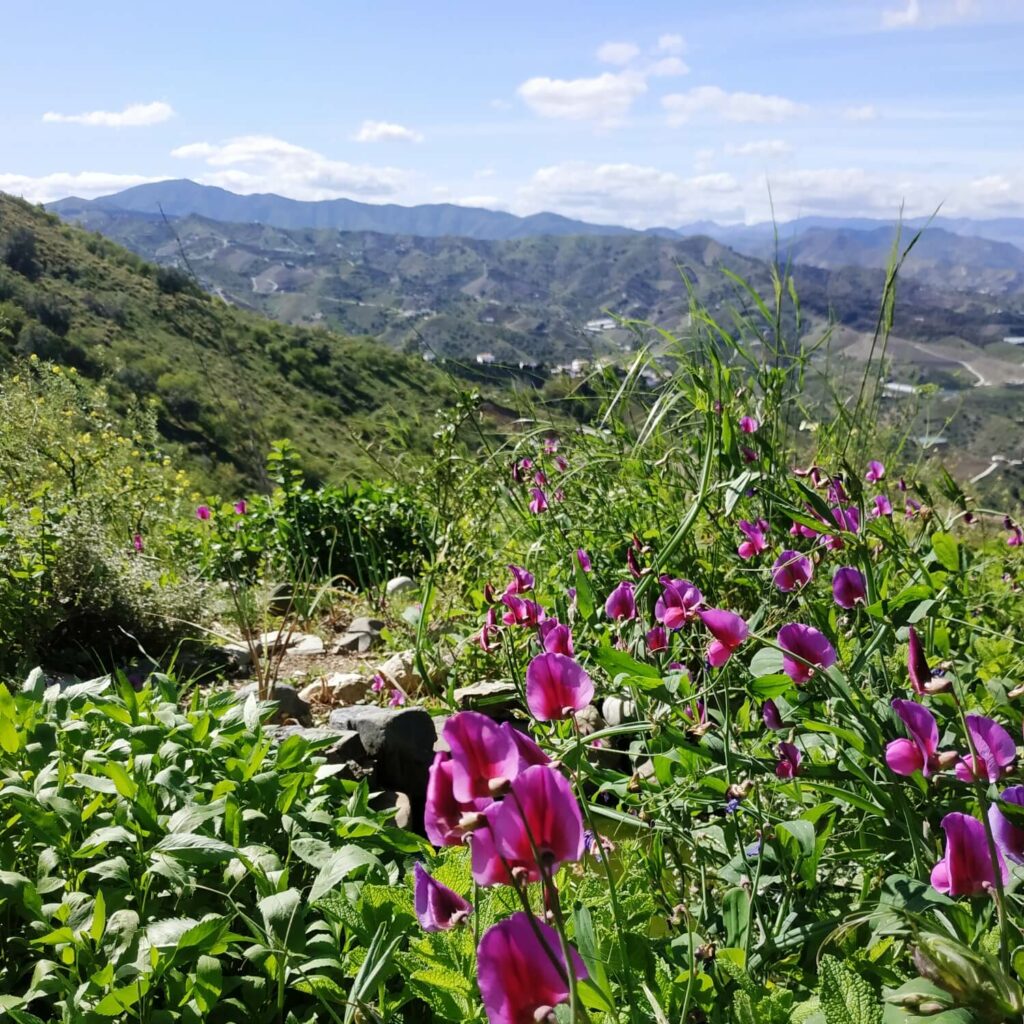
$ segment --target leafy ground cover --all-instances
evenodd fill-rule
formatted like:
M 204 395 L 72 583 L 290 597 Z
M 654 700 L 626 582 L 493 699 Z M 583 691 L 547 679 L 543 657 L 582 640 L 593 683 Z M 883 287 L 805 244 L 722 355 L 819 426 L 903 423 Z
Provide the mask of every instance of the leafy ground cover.
M 160 558 L 229 589 L 331 536 L 328 510 L 354 510 L 354 537 L 376 521 L 380 572 L 407 554 L 420 588 L 409 608 L 420 664 L 447 663 L 444 677 L 423 671 L 423 692 L 392 695 L 445 718 L 427 789 L 424 838 L 397 830 L 369 808 L 370 792 L 317 758 L 317 743 L 294 736 L 277 745 L 263 723 L 271 707 L 154 674 L 138 691 L 117 676 L 60 691 L 36 674 L 0 692 L 0 848 L 5 938 L 0 971 L 4 1010 L 12 1020 L 435 1021 L 795 1022 L 852 1024 L 1014 1021 L 1024 1015 L 1023 786 L 1019 786 L 1021 527 L 1002 511 L 978 507 L 947 474 L 906 460 L 898 430 L 879 425 L 878 376 L 831 404 L 807 399 L 811 349 L 787 333 L 799 320 L 779 279 L 773 301 L 751 296 L 752 313 L 723 328 L 695 306 L 700 346 L 669 346 L 671 373 L 642 351 L 625 377 L 610 377 L 585 427 L 566 431 L 536 409 L 498 444 L 459 445 L 458 435 L 483 421 L 469 396 L 437 430 L 433 462 L 409 482 L 406 498 L 377 493 L 365 505 L 307 490 L 294 475 L 288 448 L 277 449 L 278 489 L 268 499 L 233 494 L 221 504 L 188 496 L 153 536 Z M 481 679 L 506 679 L 516 695 L 504 712 L 456 709 L 455 689 Z M 646 370 L 661 375 L 657 388 L 637 385 Z

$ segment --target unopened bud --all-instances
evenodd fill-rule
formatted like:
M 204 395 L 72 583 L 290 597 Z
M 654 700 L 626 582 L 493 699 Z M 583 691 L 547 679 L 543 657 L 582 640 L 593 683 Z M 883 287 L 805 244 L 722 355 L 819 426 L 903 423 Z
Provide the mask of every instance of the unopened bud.
M 557 1020 L 553 1008 L 549 1006 L 542 1005 L 534 1011 L 533 1018 L 536 1024 L 556 1024 Z
M 939 768 L 944 769 L 950 767 L 957 762 L 959 756 L 956 751 L 946 751 L 936 755 L 936 761 Z
M 465 834 L 472 832 L 487 825 L 487 820 L 485 816 L 478 812 L 471 812 L 463 815 L 458 824 L 459 831 Z
M 504 777 L 496 777 L 488 781 L 488 789 L 492 797 L 497 799 L 506 795 L 510 788 L 510 780 Z

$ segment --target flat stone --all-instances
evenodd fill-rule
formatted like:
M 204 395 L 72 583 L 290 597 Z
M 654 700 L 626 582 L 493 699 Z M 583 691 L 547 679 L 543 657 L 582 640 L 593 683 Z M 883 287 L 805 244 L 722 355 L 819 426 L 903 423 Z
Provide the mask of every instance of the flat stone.
M 306 701 L 324 704 L 351 704 L 363 699 L 369 691 L 373 680 L 357 673 L 334 673 L 326 677 L 322 677 L 308 685 L 298 694 Z
M 375 639 L 371 634 L 346 632 L 332 644 L 330 652 L 335 655 L 347 653 L 356 654 L 368 653 L 374 645 Z
M 391 596 L 413 589 L 416 585 L 413 579 L 407 576 L 398 576 L 388 581 L 386 588 L 386 595 Z
M 514 683 L 509 680 L 481 680 L 466 686 L 455 688 L 454 699 L 459 708 L 477 710 L 487 713 L 505 711 L 519 702 L 519 693 Z
M 308 727 L 297 725 L 286 725 L 275 728 L 275 735 L 280 743 L 294 734 L 314 742 L 331 739 L 331 745 L 323 749 L 320 754 L 328 764 L 340 764 L 352 761 L 360 765 L 367 761 L 367 754 L 358 733 L 350 730 L 338 730 L 320 727 Z
M 386 624 L 383 620 L 371 617 L 361 616 L 353 619 L 347 628 L 347 632 L 352 633 L 366 633 L 371 635 L 378 636 Z
M 277 720 L 281 723 L 286 724 L 290 721 L 297 722 L 301 725 L 312 725 L 311 709 L 309 705 L 292 686 L 281 683 L 274 685 L 269 699 L 278 704 Z M 239 689 L 238 694 L 241 699 L 247 698 L 250 694 L 258 695 L 258 683 L 251 683 Z
M 422 685 L 423 681 L 415 666 L 414 651 L 403 651 L 395 654 L 378 669 L 379 674 L 383 676 L 387 682 L 409 696 L 413 695 L 418 692 Z
M 601 713 L 607 725 L 612 728 L 636 719 L 636 703 L 631 699 L 614 696 L 608 696 L 602 703 Z
M 256 644 L 261 653 L 279 653 L 283 650 L 296 655 L 313 655 L 325 653 L 325 646 L 323 640 L 315 635 L 296 632 L 289 634 L 285 631 L 271 631 L 261 634 L 257 639 Z
M 252 662 L 252 652 L 247 644 L 240 642 L 231 642 L 220 646 L 219 651 L 231 664 L 239 668 L 245 668 L 250 666 Z

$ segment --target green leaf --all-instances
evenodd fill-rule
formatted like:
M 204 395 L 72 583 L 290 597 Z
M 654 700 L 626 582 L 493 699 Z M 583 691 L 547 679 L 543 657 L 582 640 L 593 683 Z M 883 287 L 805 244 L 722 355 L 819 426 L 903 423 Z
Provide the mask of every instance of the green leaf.
M 939 564 L 951 572 L 958 572 L 960 568 L 960 560 L 959 556 L 960 546 L 958 542 L 952 535 L 938 531 L 932 538 L 932 550 Z
M 313 884 L 308 897 L 310 903 L 319 899 L 345 879 L 356 869 L 363 866 L 380 866 L 380 860 L 373 853 L 352 844 L 337 851 L 325 862 Z
M 144 996 L 148 989 L 148 980 L 143 976 L 135 983 L 112 991 L 95 1006 L 93 1012 L 105 1017 L 116 1017 L 126 1013 Z
M 89 930 L 89 934 L 93 941 L 98 943 L 101 939 L 104 933 L 106 922 L 106 908 L 105 901 L 102 890 L 98 890 L 95 899 L 92 921 Z
M 781 651 L 771 647 L 762 647 L 753 656 L 748 667 L 750 674 L 755 677 L 775 677 L 783 675 L 783 655 Z M 791 680 L 786 676 L 787 682 L 791 684 Z M 770 694 L 761 694 L 768 697 Z
M 198 959 L 192 985 L 192 995 L 201 1014 L 208 1015 L 218 1000 L 222 990 L 223 979 L 220 962 L 216 957 L 201 955 Z
M 297 889 L 292 888 L 260 900 L 258 904 L 267 933 L 288 945 L 295 925 L 301 923 L 303 903 L 301 893 Z
M 827 1024 L 883 1024 L 883 1006 L 866 981 L 858 976 L 847 966 L 831 955 L 823 955 L 820 966 L 821 988 L 821 1008 Z
M 166 855 L 191 864 L 201 865 L 218 863 L 233 859 L 238 855 L 236 849 L 228 843 L 209 837 L 193 833 L 174 833 L 166 836 L 153 848 L 153 853 Z
M 592 656 L 599 666 L 613 679 L 619 675 L 652 679 L 660 679 L 660 673 L 657 667 L 637 661 L 625 651 L 621 651 L 610 646 L 599 646 L 592 652 Z

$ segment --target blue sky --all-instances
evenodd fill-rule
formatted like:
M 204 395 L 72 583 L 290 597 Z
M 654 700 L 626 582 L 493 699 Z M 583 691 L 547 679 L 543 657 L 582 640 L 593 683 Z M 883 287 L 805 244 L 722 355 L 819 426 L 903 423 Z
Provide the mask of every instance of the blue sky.
M 147 180 L 183 176 L 243 192 L 270 191 L 306 200 L 346 196 L 372 202 L 455 202 L 528 212 L 549 209 L 590 220 L 645 226 L 705 219 L 758 221 L 769 217 L 769 186 L 780 218 L 817 213 L 893 216 L 903 201 L 910 215 L 934 210 L 977 217 L 1024 214 L 1024 0 L 737 0 L 727 3 L 674 0 L 519 0 L 514 4 L 334 0 L 153 2 L 51 0 L 10 6 L 3 14 L 5 43 L 0 82 L 0 188 L 38 200 L 105 194 Z

